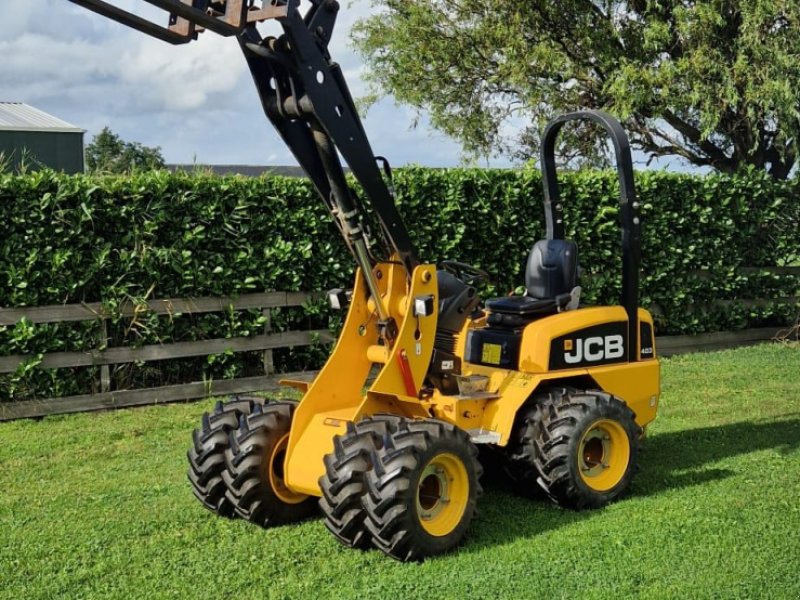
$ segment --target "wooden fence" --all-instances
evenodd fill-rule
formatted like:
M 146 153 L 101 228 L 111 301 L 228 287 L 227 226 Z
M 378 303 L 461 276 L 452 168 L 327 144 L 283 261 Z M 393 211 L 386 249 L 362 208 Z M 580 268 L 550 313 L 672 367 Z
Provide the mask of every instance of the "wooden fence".
M 235 298 L 218 297 L 153 300 L 143 304 L 122 306 L 122 316 L 134 317 L 148 311 L 160 315 L 200 314 L 236 310 L 261 309 L 266 318 L 265 331 L 262 335 L 143 346 L 134 348 L 108 347 L 106 321 L 111 317 L 99 303 L 17 308 L 0 308 L 0 325 L 13 325 L 24 317 L 33 323 L 53 323 L 75 321 L 101 321 L 97 349 L 87 352 L 55 352 L 44 355 L 39 367 L 52 369 L 76 367 L 99 366 L 99 392 L 85 395 L 0 403 L 0 421 L 23 418 L 188 400 L 235 393 L 272 390 L 277 387 L 271 350 L 278 348 L 304 346 L 333 341 L 329 330 L 288 331 L 276 333 L 270 331 L 270 310 L 279 307 L 300 307 L 320 293 L 271 292 L 245 295 Z M 111 390 L 109 365 L 203 356 L 222 352 L 264 351 L 264 376 L 198 382 L 136 390 Z M 780 330 L 774 328 L 761 328 L 734 332 L 715 333 L 692 336 L 663 336 L 656 339 L 659 356 L 720 349 L 753 344 L 773 339 Z M 0 374 L 13 372 L 31 356 L 24 355 L 0 356 Z M 281 376 L 292 379 L 311 379 L 314 373 L 288 373 Z M 745 300 L 751 305 L 761 304 L 764 300 Z M 798 298 L 783 298 L 779 301 L 797 302 Z
M 196 399 L 211 396 L 271 389 L 275 386 L 272 350 L 278 348 L 308 346 L 316 343 L 333 341 L 329 330 L 270 332 L 270 310 L 279 307 L 300 307 L 319 294 L 295 292 L 270 292 L 244 295 L 235 298 L 217 297 L 151 300 L 144 304 L 123 305 L 119 311 L 123 316 L 132 317 L 147 312 L 162 315 L 198 314 L 253 309 L 261 309 L 266 319 L 265 330 L 262 335 L 141 346 L 133 348 L 107 347 L 107 321 L 110 317 L 101 304 L 96 303 L 0 309 L 0 325 L 12 325 L 24 318 L 33 323 L 53 323 L 83 321 L 101 321 L 97 349 L 81 352 L 54 352 L 43 355 L 38 367 L 50 369 L 99 366 L 99 393 L 53 398 L 0 403 L 0 421 L 21 418 Z M 136 390 L 110 390 L 111 379 L 109 365 L 203 356 L 220 353 L 264 351 L 264 376 L 198 382 Z M 31 357 L 26 355 L 0 356 L 0 374 L 13 372 Z M 308 375 L 295 373 L 284 377 L 301 378 Z

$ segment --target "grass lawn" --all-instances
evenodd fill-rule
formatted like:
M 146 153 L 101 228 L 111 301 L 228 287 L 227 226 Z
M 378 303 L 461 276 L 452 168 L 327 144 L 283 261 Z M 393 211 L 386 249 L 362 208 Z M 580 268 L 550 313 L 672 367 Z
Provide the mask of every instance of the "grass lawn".
M 577 513 L 518 498 L 502 489 L 488 487 L 467 541 L 457 552 L 419 564 L 400 564 L 378 553 L 343 549 L 318 520 L 264 531 L 248 524 L 214 517 L 195 500 L 185 479 L 185 453 L 192 428 L 212 401 L 0 424 L 0 598 L 368 598 L 622 598 L 632 596 L 663 598 L 800 598 L 800 348 L 774 344 L 722 352 L 682 356 L 663 361 L 663 392 L 660 416 L 649 431 L 632 495 L 602 510 Z

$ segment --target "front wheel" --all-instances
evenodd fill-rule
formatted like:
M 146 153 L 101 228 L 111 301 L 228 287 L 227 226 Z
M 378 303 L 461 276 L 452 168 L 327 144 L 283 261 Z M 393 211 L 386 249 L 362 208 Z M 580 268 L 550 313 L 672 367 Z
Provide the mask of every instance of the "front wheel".
M 382 448 L 384 440 L 394 431 L 403 419 L 398 416 L 385 414 L 368 417 L 355 423 L 349 423 L 346 433 L 334 437 L 334 450 L 323 458 L 326 471 L 319 481 L 322 494 L 319 504 L 325 518 L 325 525 L 341 543 L 348 547 L 364 549 L 370 548 L 372 544 L 371 538 L 365 524 L 366 514 L 361 500 L 366 490 L 366 474 L 372 467 L 372 456 L 375 451 Z
M 223 517 L 232 518 L 236 516 L 234 504 L 226 497 L 226 486 L 223 480 L 223 474 L 225 470 L 225 453 L 229 446 L 229 433 L 238 427 L 241 415 L 251 414 L 255 406 L 262 406 L 266 400 L 262 398 L 236 396 L 225 402 L 219 401 L 211 412 L 203 413 L 200 428 L 193 431 L 192 438 L 192 445 L 187 453 L 187 457 L 189 465 L 188 476 L 194 494 L 206 508 Z
M 431 419 L 423 420 L 403 420 L 396 430 L 389 435 L 383 448 L 376 450 L 371 471 L 366 472 L 367 492 L 362 499 L 367 518 L 366 524 L 374 545 L 388 555 L 400 561 L 418 560 L 448 551 L 458 545 L 464 537 L 475 514 L 477 499 L 481 492 L 479 480 L 482 471 L 477 458 L 478 451 L 466 433 L 451 424 Z
M 316 499 L 293 491 L 286 484 L 284 478 L 284 464 L 295 403 L 276 402 L 261 406 L 256 406 L 250 414 L 241 416 L 238 429 L 230 433 L 230 446 L 226 451 L 226 467 L 223 478 L 227 487 L 226 496 L 234 506 L 237 515 L 262 527 L 266 527 L 301 520 L 313 514 L 316 509 Z
M 635 422 L 634 414 L 622 400 L 603 392 L 594 390 L 581 391 L 566 389 L 552 390 L 540 405 L 539 417 L 534 424 L 535 464 L 539 474 L 538 482 L 550 498 L 559 505 L 576 509 L 601 507 L 616 499 L 628 490 L 637 467 L 638 447 L 641 429 Z

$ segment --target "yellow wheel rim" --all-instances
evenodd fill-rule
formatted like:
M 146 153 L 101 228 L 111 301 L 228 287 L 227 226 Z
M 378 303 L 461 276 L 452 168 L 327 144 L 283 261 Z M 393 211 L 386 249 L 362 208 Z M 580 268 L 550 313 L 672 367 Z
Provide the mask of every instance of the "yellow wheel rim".
M 618 422 L 607 419 L 602 419 L 592 423 L 580 440 L 577 457 L 579 472 L 583 482 L 593 490 L 599 492 L 606 492 L 618 485 L 623 478 L 629 465 L 631 449 L 629 440 L 626 431 Z
M 272 490 L 279 499 L 285 503 L 290 504 L 299 504 L 309 497 L 306 495 L 296 493 L 289 489 L 284 480 L 284 466 L 289 436 L 287 432 L 274 447 L 271 454 L 267 465 L 269 482 Z
M 417 513 L 421 524 L 426 532 L 434 536 L 444 536 L 450 534 L 459 524 L 466 510 L 470 491 L 468 473 L 462 461 L 456 455 L 449 453 L 441 453 L 430 460 L 422 471 L 417 488 L 416 499 Z

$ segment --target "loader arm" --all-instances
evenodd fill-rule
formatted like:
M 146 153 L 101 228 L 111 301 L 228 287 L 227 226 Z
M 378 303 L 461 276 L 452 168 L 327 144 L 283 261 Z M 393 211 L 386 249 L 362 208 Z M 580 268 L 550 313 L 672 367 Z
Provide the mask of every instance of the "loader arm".
M 397 327 L 382 300 L 373 267 L 379 261 L 373 249 L 377 241 L 382 247 L 382 259 L 400 261 L 409 281 L 418 261 L 406 227 L 396 207 L 393 196 L 377 162 L 340 67 L 332 59 L 328 50 L 339 9 L 337 0 L 313 0 L 305 15 L 300 13 L 298 0 L 144 0 L 168 13 L 168 25 L 163 27 L 102 0 L 69 0 L 105 17 L 172 44 L 188 43 L 207 30 L 226 36 L 236 36 L 247 62 L 265 114 L 295 157 L 329 210 L 363 274 L 369 294 L 375 303 L 381 337 L 388 346 L 392 344 Z M 348 185 L 340 158 L 340 153 L 361 186 L 380 226 L 379 240 L 372 239 L 361 202 Z M 257 28 L 258 23 L 271 19 L 277 21 L 284 32 L 276 37 L 263 37 Z

